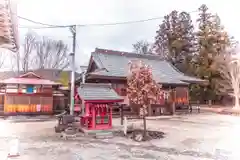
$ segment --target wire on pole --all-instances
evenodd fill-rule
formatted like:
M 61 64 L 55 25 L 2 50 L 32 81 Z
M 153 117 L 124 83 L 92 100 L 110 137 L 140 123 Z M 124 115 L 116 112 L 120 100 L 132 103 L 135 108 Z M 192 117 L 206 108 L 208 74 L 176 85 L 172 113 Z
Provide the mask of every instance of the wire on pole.
M 87 27 L 102 26 L 109 26 L 120 25 L 129 24 L 140 23 L 156 20 L 163 19 L 165 16 L 151 18 L 139 20 L 129 21 L 118 22 L 106 23 L 87 24 L 79 24 L 73 25 L 75 24 L 69 25 L 55 25 L 39 22 L 29 19 L 24 17 L 18 16 L 18 18 L 23 19 L 30 22 L 41 25 L 43 25 L 46 27 L 37 26 L 35 27 L 31 26 L 33 27 L 25 26 L 21 26 L 18 28 L 27 28 L 36 29 L 59 28 L 65 28 L 73 26 L 83 27 Z M 197 10 L 193 10 L 195 11 L 187 12 L 188 14 L 197 12 Z
M 56 25 L 44 23 L 29 19 L 24 17 L 18 16 L 18 18 L 31 22 L 37 24 L 50 27 L 62 28 L 63 27 L 69 27 L 73 25 Z

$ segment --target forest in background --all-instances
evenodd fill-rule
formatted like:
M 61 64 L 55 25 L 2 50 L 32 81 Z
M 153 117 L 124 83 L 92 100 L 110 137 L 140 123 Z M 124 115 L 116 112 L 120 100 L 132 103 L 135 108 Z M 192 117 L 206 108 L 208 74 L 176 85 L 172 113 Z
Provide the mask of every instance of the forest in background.
M 199 85 L 190 85 L 190 94 L 191 100 L 200 100 L 201 104 L 210 100 L 214 103 L 221 102 L 223 98 L 229 95 L 233 91 L 231 83 L 227 83 L 226 78 L 223 77 L 219 68 L 227 61 L 222 62 L 228 57 L 237 54 L 237 49 L 238 43 L 233 36 L 229 34 L 221 23 L 220 17 L 216 14 L 210 12 L 207 6 L 204 4 L 199 7 L 197 20 L 193 21 L 189 12 L 182 11 L 180 12 L 175 10 L 166 15 L 163 20 L 159 25 L 159 29 L 156 31 L 155 42 L 151 44 L 144 40 L 136 42 L 133 46 L 134 51 L 139 54 L 157 54 L 171 63 L 179 70 L 187 75 L 197 77 L 209 81 L 208 85 L 203 86 Z

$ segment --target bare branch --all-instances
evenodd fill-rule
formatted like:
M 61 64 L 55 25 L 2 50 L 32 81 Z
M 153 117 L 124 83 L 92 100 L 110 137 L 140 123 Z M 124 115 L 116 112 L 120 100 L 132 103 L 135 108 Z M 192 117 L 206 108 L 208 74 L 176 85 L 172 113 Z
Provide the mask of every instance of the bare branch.
M 29 70 L 31 61 L 32 59 L 31 60 L 33 52 L 33 51 L 35 48 L 36 34 L 32 32 L 28 32 L 25 36 L 23 49 L 24 49 L 22 53 L 20 53 L 20 57 L 17 59 L 21 62 L 22 68 L 23 71 L 26 72 Z
M 3 53 L 0 53 L 0 68 L 2 68 L 6 59 L 6 55 L 2 52 L 4 51 L 0 51 Z
M 134 44 L 133 45 L 134 52 L 140 54 L 150 54 L 151 52 L 151 48 L 150 44 L 146 41 L 142 41 L 144 40 L 140 41 L 139 41 Z
M 35 58 L 35 61 L 39 69 L 40 68 L 45 68 L 60 69 L 62 70 L 69 66 L 69 61 L 67 53 L 68 53 L 68 49 L 67 45 L 62 42 L 64 41 L 58 40 L 54 40 L 43 37 L 42 39 L 36 42 L 36 46 L 37 54 Z

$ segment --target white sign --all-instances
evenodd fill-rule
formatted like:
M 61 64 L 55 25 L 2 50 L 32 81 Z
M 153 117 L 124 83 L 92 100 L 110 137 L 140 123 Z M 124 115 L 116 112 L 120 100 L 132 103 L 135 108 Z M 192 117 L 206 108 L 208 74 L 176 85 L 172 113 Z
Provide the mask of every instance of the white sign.
M 8 155 L 8 157 L 15 157 L 20 155 L 19 150 L 19 141 L 17 138 L 10 141 L 10 149 Z
M 38 113 L 39 112 L 41 111 L 41 104 L 37 104 L 39 105 L 36 105 L 36 109 Z

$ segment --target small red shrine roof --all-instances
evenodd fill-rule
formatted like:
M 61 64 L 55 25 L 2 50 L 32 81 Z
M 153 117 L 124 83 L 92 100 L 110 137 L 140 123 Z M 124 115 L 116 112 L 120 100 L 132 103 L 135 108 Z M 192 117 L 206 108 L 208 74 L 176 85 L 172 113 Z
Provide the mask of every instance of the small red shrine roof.
M 27 73 L 14 78 L 5 79 L 1 81 L 0 82 L 2 84 L 23 84 L 40 85 L 60 85 L 60 83 L 57 83 L 53 81 L 45 79 L 43 79 L 39 76 L 32 72 L 29 72 Z
M 112 88 L 111 84 L 97 83 L 83 83 L 85 84 L 81 84 L 79 88 L 77 90 L 78 94 L 80 98 L 81 99 L 87 101 L 99 101 L 115 102 L 119 102 L 123 101 L 123 98 L 117 94 L 113 88 Z

